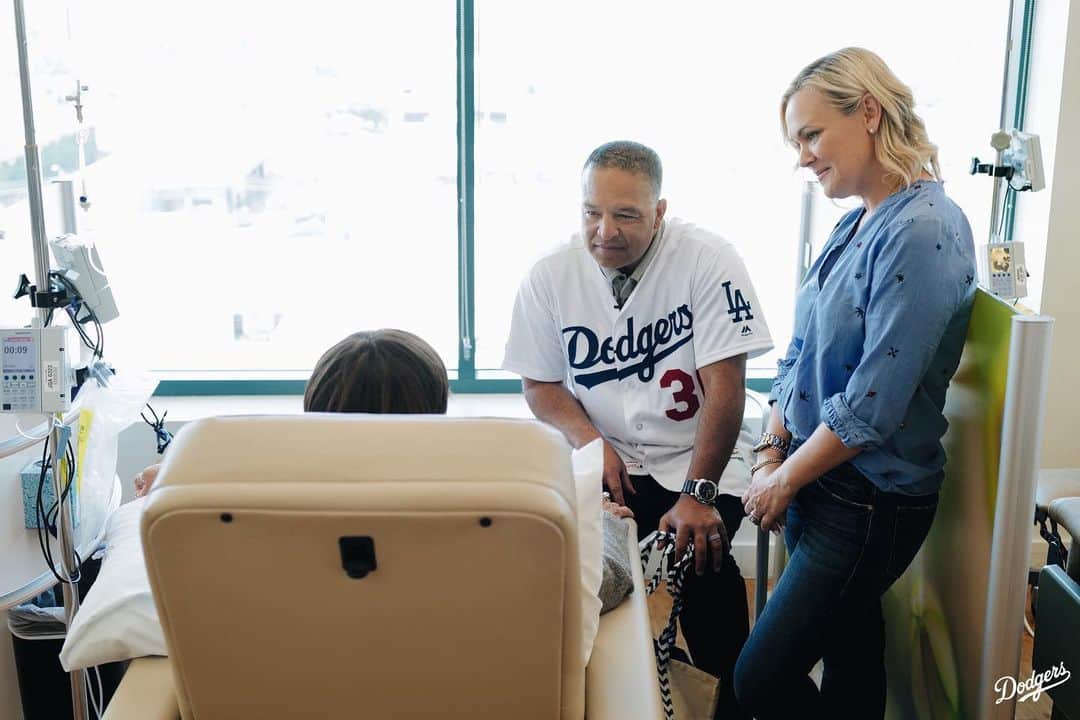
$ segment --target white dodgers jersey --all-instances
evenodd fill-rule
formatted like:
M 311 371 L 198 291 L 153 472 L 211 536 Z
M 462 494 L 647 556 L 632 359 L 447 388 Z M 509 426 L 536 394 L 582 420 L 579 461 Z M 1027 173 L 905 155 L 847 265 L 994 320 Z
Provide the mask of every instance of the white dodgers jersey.
M 696 369 L 744 353 L 753 358 L 774 347 L 743 262 L 730 242 L 682 220 L 666 219 L 656 253 L 623 308 L 616 307 L 610 282 L 577 234 L 570 243 L 538 262 L 523 282 L 516 299 L 503 368 L 535 381 L 567 383 L 600 433 L 616 448 L 631 474 L 650 474 L 665 488 L 678 492 L 687 478 L 703 395 Z M 746 459 L 735 455 L 719 481 L 721 493 L 740 495 L 750 482 Z

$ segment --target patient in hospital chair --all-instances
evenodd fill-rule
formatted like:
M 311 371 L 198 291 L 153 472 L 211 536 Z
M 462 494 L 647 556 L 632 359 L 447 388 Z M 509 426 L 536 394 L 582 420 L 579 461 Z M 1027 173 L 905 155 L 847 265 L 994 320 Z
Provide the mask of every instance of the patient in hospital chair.
M 436 351 L 418 336 L 395 328 L 354 333 L 327 350 L 317 363 L 306 388 L 303 405 L 305 412 L 322 412 L 416 414 L 446 414 L 450 387 L 446 369 Z M 631 561 L 626 542 L 628 526 L 622 518 L 633 517 L 630 509 L 611 502 L 605 498 L 603 502 L 603 558 L 600 597 L 603 614 L 617 606 L 632 590 Z M 145 468 L 134 480 L 136 498 L 149 492 L 160 468 L 160 463 Z

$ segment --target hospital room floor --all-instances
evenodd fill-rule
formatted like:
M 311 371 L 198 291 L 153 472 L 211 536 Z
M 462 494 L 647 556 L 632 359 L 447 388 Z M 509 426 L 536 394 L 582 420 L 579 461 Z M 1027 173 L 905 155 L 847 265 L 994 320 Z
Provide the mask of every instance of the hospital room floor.
M 666 592 L 661 589 L 649 597 L 648 602 L 653 633 L 657 636 L 666 624 L 670 611 L 670 599 Z M 1044 695 L 1036 702 L 1027 701 L 1016 705 L 1015 720 L 1049 720 L 1051 712 L 1052 704 L 1048 696 Z M 1032 638 L 1025 633 L 1023 639 L 1020 677 L 1029 677 L 1032 671 L 1031 661 L 1032 653 Z M 753 608 L 754 602 L 755 580 L 746 579 L 748 607 Z M 686 645 L 680 630 L 677 636 L 677 645 L 685 649 Z M 815 668 L 814 675 L 819 678 L 820 668 Z

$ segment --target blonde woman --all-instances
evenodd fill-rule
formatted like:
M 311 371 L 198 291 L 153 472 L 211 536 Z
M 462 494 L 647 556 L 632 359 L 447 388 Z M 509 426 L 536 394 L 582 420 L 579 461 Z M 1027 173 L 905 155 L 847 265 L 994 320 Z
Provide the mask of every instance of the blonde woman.
M 874 53 L 847 47 L 803 68 L 781 98 L 781 124 L 786 137 L 799 154 L 799 164 L 815 173 L 829 198 L 858 197 L 863 203 L 840 220 L 797 295 L 794 334 L 771 391 L 768 429 L 759 445 L 751 486 L 742 498 L 747 516 L 766 530 L 783 530 L 792 559 L 738 659 L 734 688 L 741 705 L 757 718 L 824 717 L 881 718 L 885 707 L 884 636 L 880 596 L 906 569 L 926 537 L 935 513 L 945 457 L 940 440 L 947 425 L 942 413 L 946 389 L 958 365 L 974 294 L 975 257 L 971 230 L 963 213 L 944 193 L 935 148 L 914 108 L 913 94 Z M 825 660 L 820 691 L 807 674 L 819 659 Z

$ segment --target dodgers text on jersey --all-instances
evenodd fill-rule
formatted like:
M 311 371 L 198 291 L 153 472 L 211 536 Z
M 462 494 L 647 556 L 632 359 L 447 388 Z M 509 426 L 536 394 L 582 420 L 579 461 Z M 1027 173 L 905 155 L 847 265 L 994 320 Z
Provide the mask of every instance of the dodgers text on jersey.
M 617 338 L 609 337 L 601 340 L 595 331 L 585 326 L 569 326 L 562 329 L 570 367 L 575 371 L 592 371 L 574 373 L 575 383 L 589 389 L 606 382 L 623 379 L 636 374 L 642 382 L 648 382 L 654 377 L 656 364 L 693 339 L 693 315 L 687 304 L 683 304 L 666 315 L 646 324 L 635 332 L 635 321 L 633 317 L 626 318 L 625 332 Z M 638 362 L 620 367 L 619 365 L 639 358 Z

